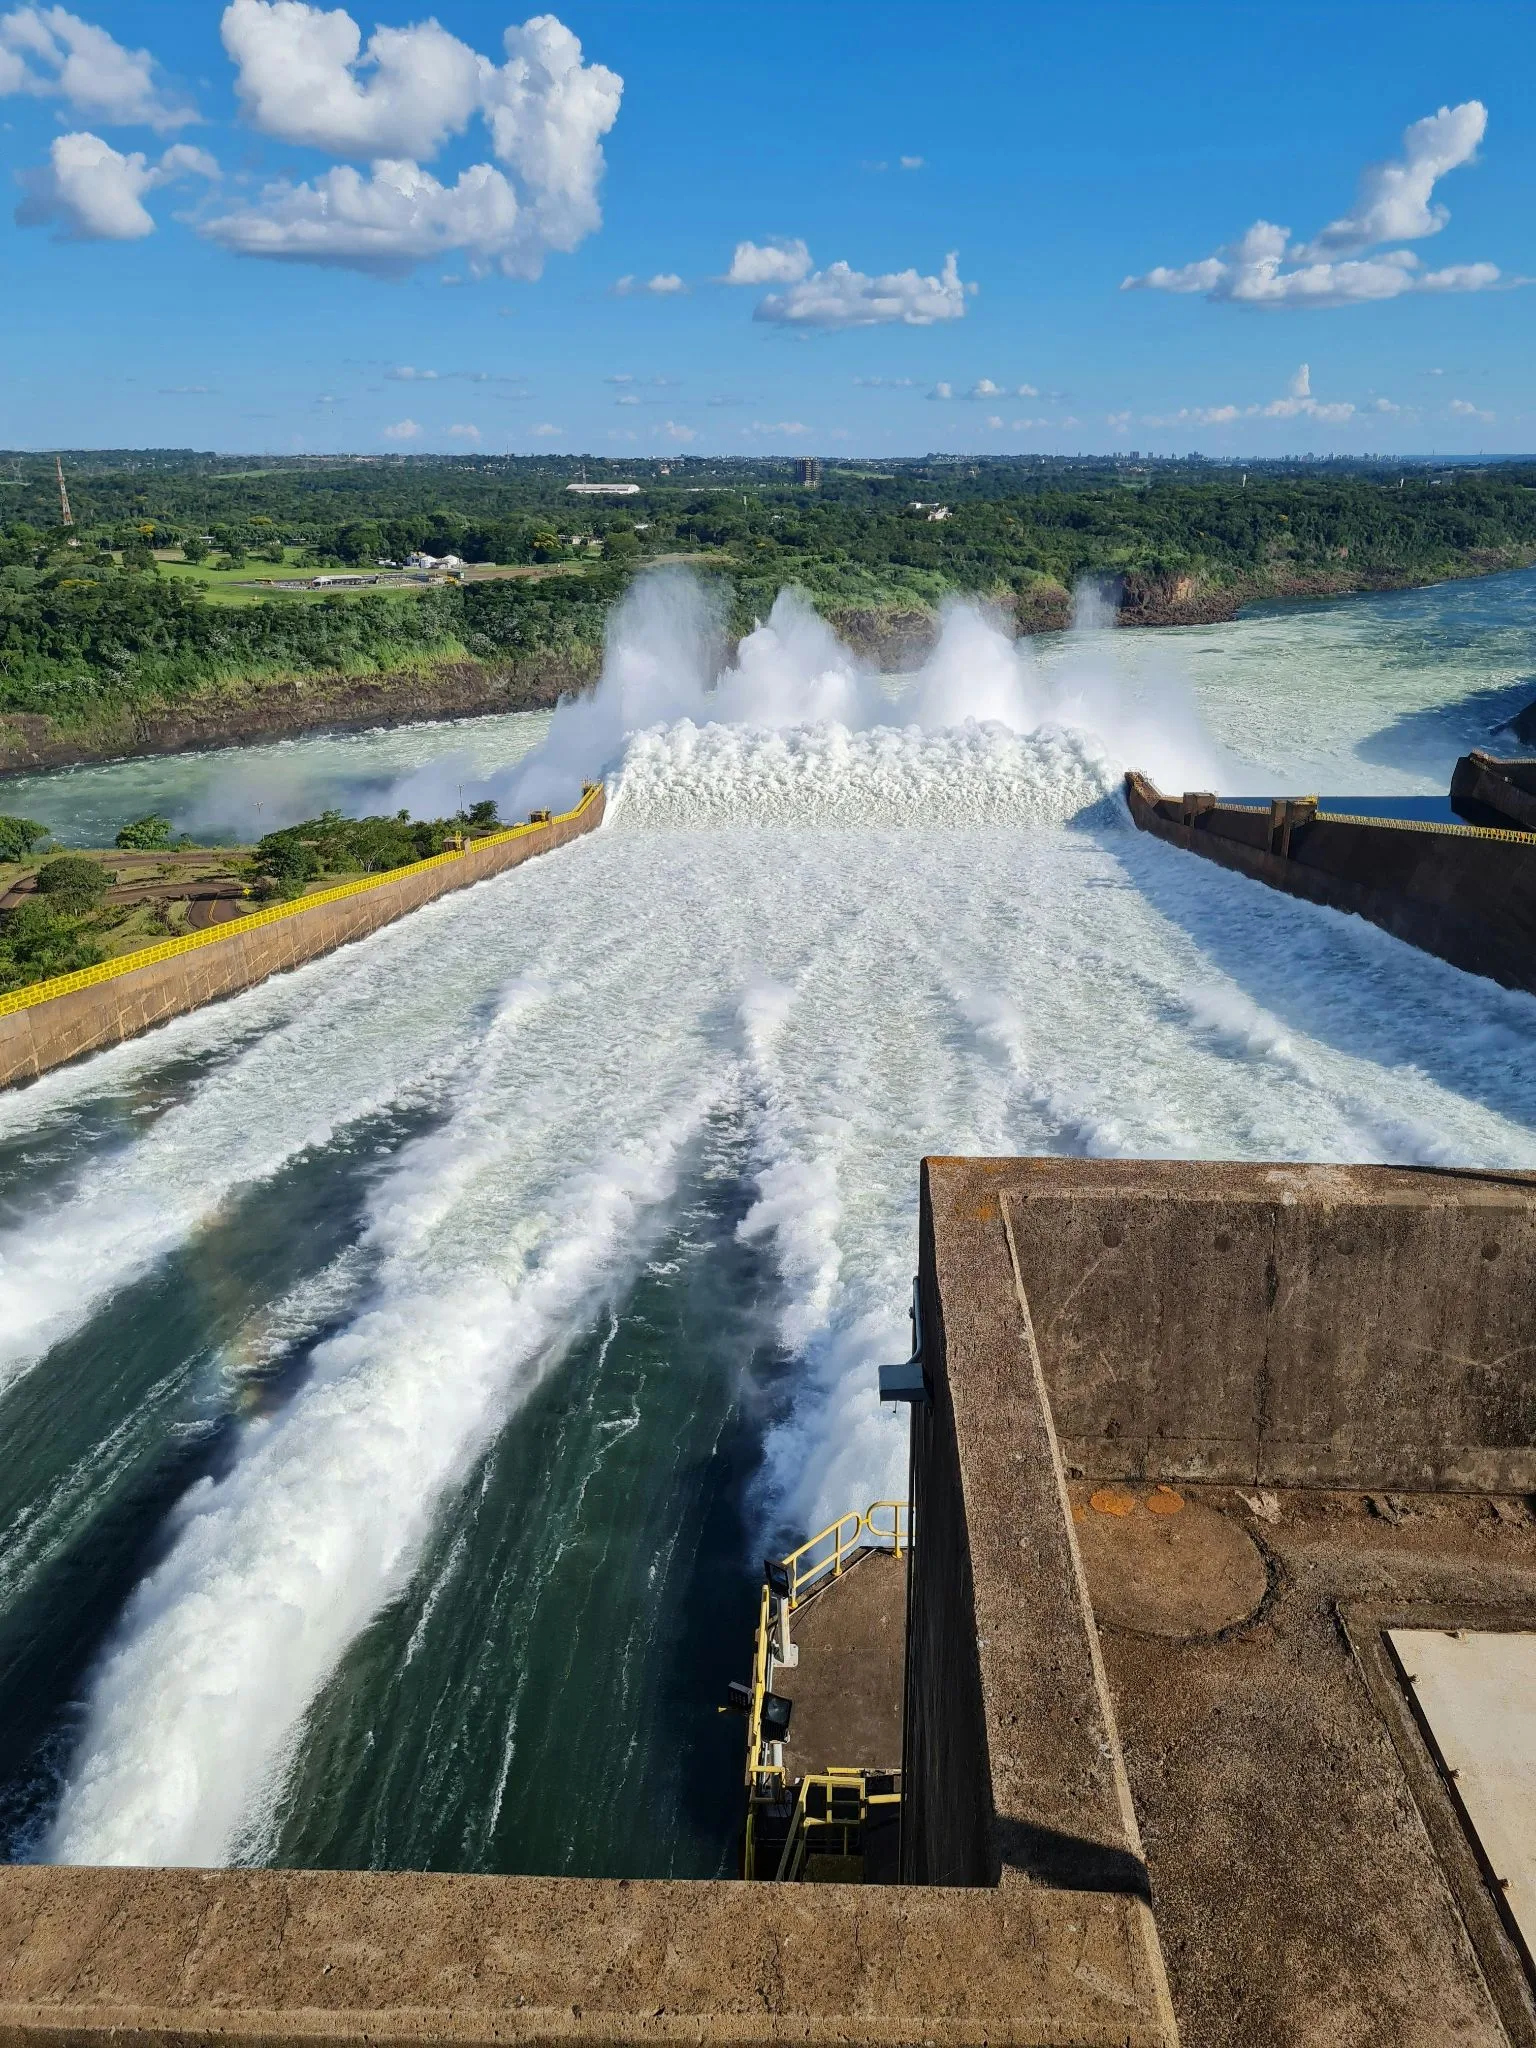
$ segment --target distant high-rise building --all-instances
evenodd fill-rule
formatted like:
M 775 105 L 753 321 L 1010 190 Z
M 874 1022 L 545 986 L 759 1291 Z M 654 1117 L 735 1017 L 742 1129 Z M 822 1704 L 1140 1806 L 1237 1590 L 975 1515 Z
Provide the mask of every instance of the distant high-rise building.
M 803 487 L 814 488 L 820 483 L 820 466 L 819 459 L 813 456 L 797 458 L 796 467 L 796 483 Z

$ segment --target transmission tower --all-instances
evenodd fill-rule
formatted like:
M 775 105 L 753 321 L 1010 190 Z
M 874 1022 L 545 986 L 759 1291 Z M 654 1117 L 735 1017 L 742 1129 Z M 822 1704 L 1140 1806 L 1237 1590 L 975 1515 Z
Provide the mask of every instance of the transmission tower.
M 61 526 L 72 529 L 74 524 L 67 493 L 61 458 L 56 455 L 56 470 L 61 509 Z M 72 535 L 69 544 L 78 547 L 78 542 Z

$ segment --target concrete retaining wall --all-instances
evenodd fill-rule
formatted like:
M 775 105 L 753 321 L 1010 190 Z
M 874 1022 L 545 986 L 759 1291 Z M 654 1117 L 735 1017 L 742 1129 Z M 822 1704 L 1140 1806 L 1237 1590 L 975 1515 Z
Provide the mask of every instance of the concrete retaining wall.
M 1415 946 L 1513 988 L 1536 992 L 1536 836 L 1466 827 L 1404 824 L 1317 816 L 1287 826 L 1285 852 L 1274 849 L 1269 813 L 1216 803 L 1187 818 L 1179 799 L 1164 796 L 1134 772 L 1126 780 L 1127 805 L 1140 830 L 1304 899 L 1362 916 Z
M 920 1249 L 924 1363 L 933 1406 L 914 1408 L 911 1497 L 917 1538 L 911 1559 L 902 1874 L 907 1881 L 949 1884 L 1041 1884 L 1121 1895 L 1127 1907 L 1148 1897 L 1141 1847 L 1072 1528 L 1055 1431 L 1029 1312 L 1017 1295 L 1002 1202 L 1008 1163 L 927 1161 L 923 1165 Z M 1160 1968 L 1149 1920 L 1143 1932 L 1150 1969 Z
M 530 830 L 471 846 L 461 857 L 418 864 L 328 902 L 294 906 L 289 913 L 266 920 L 242 919 L 195 947 L 0 1015 L 0 1087 L 24 1082 L 70 1060 L 120 1042 L 211 1001 L 238 992 L 364 936 L 447 893 L 509 869 L 595 829 L 603 819 L 606 796 L 599 787 L 577 809 Z
M 1536 1176 L 1349 1167 L 1036 1160 L 1014 1167 L 1006 1206 L 1009 1228 L 1066 1461 L 1090 1476 L 1205 1479 L 1236 1484 L 1523 1493 L 1536 1489 Z

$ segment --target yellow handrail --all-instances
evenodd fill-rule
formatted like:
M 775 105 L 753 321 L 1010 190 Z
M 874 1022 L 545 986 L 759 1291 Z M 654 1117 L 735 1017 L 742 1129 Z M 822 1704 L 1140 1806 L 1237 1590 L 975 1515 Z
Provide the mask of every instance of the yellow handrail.
M 182 935 L 93 966 L 43 980 L 0 996 L 0 1015 L 12 1013 L 253 930 L 307 910 L 338 901 L 400 879 L 457 861 L 484 848 L 501 845 L 548 827 L 543 823 L 526 823 L 476 839 L 461 847 L 404 866 L 362 876 L 317 893 L 266 907 L 236 919 Z M 601 784 L 587 785 L 579 805 L 548 822 L 558 824 L 579 818 L 600 793 Z
M 851 1854 L 850 1834 L 864 1827 L 870 1808 L 902 1804 L 900 1791 L 870 1792 L 868 1778 L 877 1777 L 894 1784 L 897 1773 L 870 1772 L 858 1767 L 830 1767 L 826 1772 L 807 1775 L 799 1784 L 795 1806 L 775 1876 L 777 1881 L 797 1881 L 810 1851 L 812 1829 L 841 1835 L 841 1854 Z M 833 1813 L 834 1796 L 839 1792 L 857 1797 L 857 1814 Z M 810 1814 L 808 1804 L 811 1790 L 819 1789 L 825 1794 L 827 1811 L 820 1816 Z
M 910 1538 L 903 1527 L 903 1517 L 909 1517 L 908 1503 L 885 1500 L 872 1503 L 863 1514 L 851 1510 L 787 1555 L 783 1561 L 791 1576 L 790 1605 L 793 1609 L 830 1578 L 837 1578 L 853 1559 L 868 1548 L 891 1548 L 899 1558 L 905 1541 L 910 1548 Z M 873 1519 L 877 1514 L 890 1516 L 890 1527 L 877 1527 Z
M 912 1546 L 910 1504 L 885 1499 L 871 1504 L 862 1514 L 851 1510 L 781 1560 L 790 1573 L 790 1611 L 841 1574 L 868 1549 L 891 1549 L 897 1557 Z M 748 1714 L 746 1782 L 751 1793 L 770 1796 L 782 1788 L 787 1772 L 765 1755 L 762 1720 L 765 1695 L 773 1689 L 773 1597 L 766 1583 L 761 1590 L 759 1620 L 755 1644 L 751 1702 Z M 889 1527 L 878 1525 L 874 1518 L 889 1515 Z M 749 1804 L 748 1831 L 749 1861 L 752 1810 Z M 831 1545 L 821 1556 L 811 1556 L 823 1545 Z

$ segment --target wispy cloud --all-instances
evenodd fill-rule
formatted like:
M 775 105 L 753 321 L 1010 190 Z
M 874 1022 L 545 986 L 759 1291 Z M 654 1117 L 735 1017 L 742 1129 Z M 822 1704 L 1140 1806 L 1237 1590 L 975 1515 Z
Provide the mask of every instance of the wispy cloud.
M 1414 250 L 1379 245 L 1416 240 L 1439 233 L 1450 219 L 1446 207 L 1431 202 L 1434 186 L 1443 175 L 1471 161 L 1486 130 L 1487 112 L 1476 100 L 1442 109 L 1404 130 L 1402 159 L 1368 167 L 1360 179 L 1355 206 L 1308 241 L 1292 241 L 1291 229 L 1261 219 L 1212 256 L 1180 266 L 1157 266 L 1143 275 L 1124 278 L 1121 288 L 1205 295 L 1212 300 L 1275 307 L 1329 307 L 1393 299 L 1409 293 L 1469 292 L 1487 289 L 1502 281 L 1498 267 L 1485 261 L 1425 270 Z
M 1183 425 L 1214 426 L 1229 425 L 1243 419 L 1292 419 L 1305 417 L 1323 424 L 1342 424 L 1356 415 L 1357 407 L 1348 401 L 1322 402 L 1312 395 L 1309 364 L 1301 363 L 1289 381 L 1284 394 L 1267 402 L 1241 406 L 1231 403 L 1182 409 L 1172 414 L 1143 416 L 1143 424 L 1154 428 Z
M 158 82 L 156 65 L 148 50 L 128 50 L 108 33 L 59 6 L 22 5 L 0 17 L 0 93 L 62 99 L 76 115 L 109 123 L 145 125 L 163 133 L 198 121 L 196 109 L 181 101 Z
M 675 273 L 658 273 L 643 281 L 633 274 L 628 274 L 615 281 L 612 291 L 615 296 L 624 297 L 646 294 L 657 296 L 671 296 L 686 293 L 688 288 L 680 275 Z

